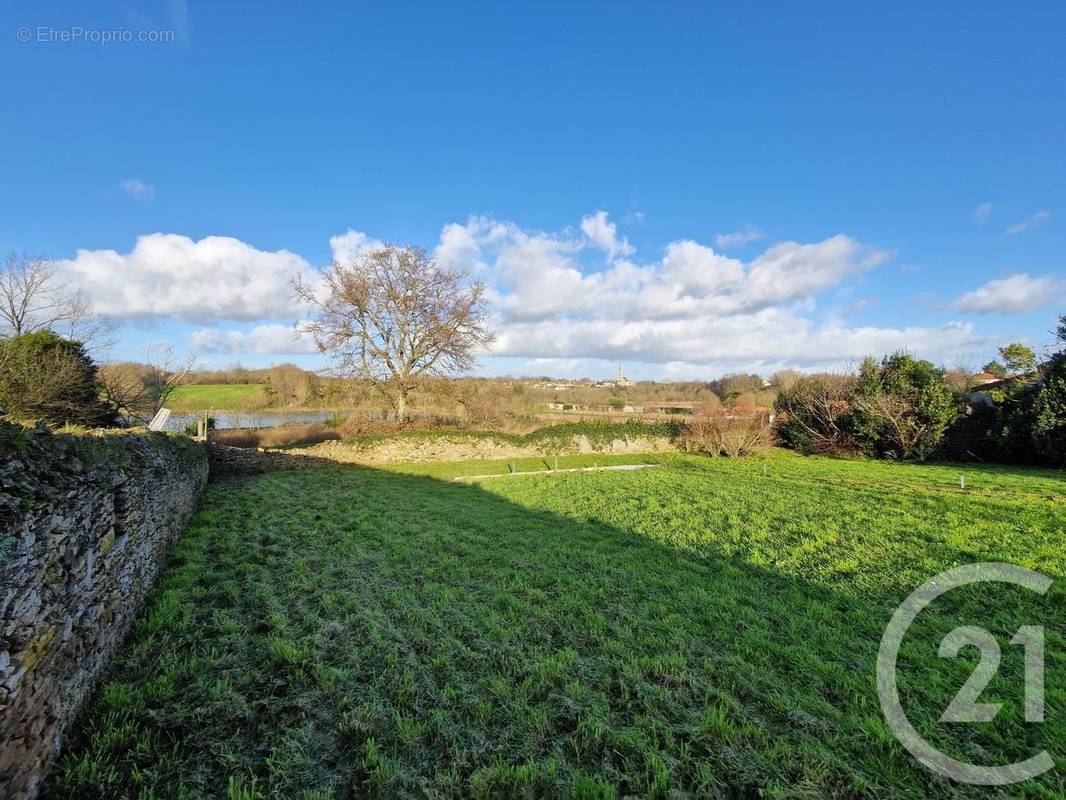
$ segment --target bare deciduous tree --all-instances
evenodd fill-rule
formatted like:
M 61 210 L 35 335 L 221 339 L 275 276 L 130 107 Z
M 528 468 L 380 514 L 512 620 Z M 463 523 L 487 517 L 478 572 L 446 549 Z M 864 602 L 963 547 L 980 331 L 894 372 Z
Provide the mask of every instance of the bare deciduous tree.
M 687 422 L 680 437 L 682 449 L 687 452 L 696 452 L 714 456 L 737 457 L 755 452 L 768 446 L 772 439 L 769 412 L 760 408 L 750 413 L 736 414 L 720 409 L 704 410 Z
M 777 391 L 786 391 L 792 388 L 801 377 L 801 373 L 794 369 L 787 368 L 778 371 L 772 374 L 769 380 L 772 388 Z
M 853 407 L 853 398 L 858 379 L 851 375 L 816 374 L 799 377 L 789 389 L 780 393 L 775 406 L 780 415 L 778 425 L 794 428 L 799 432 L 815 452 L 846 452 L 856 449 L 851 433 L 846 424 L 847 416 Z
M 134 420 L 144 421 L 150 418 L 153 404 L 148 395 L 145 384 L 146 365 L 130 362 L 104 364 L 99 368 L 98 373 L 102 391 L 106 400 L 124 416 Z
M 151 405 L 151 417 L 164 407 L 168 398 L 184 380 L 188 373 L 195 368 L 197 357 L 195 353 L 177 354 L 171 344 L 167 343 L 157 347 L 149 347 L 146 351 L 146 368 L 143 378 L 146 393 Z
M 392 405 L 400 422 L 406 421 L 408 397 L 426 378 L 452 375 L 470 370 L 476 364 L 475 353 L 494 339 L 488 330 L 484 283 L 467 283 L 462 275 L 441 268 L 419 247 L 390 245 L 358 255 L 351 264 L 334 263 L 324 274 L 321 287 L 299 278 L 292 284 L 297 296 L 315 308 L 315 318 L 301 328 L 312 335 L 320 351 L 332 355 L 339 370 L 370 382 Z
M 15 336 L 45 329 L 51 330 L 59 335 L 84 343 L 87 350 L 97 350 L 107 345 L 106 335 L 112 327 L 109 321 L 95 314 L 85 292 L 64 287 L 57 278 L 54 263 L 40 255 L 12 252 L 6 257 L 0 270 L 0 335 Z
M 123 414 L 132 419 L 147 422 L 165 405 L 168 398 L 183 381 L 189 372 L 195 368 L 196 356 L 191 353 L 179 355 L 169 343 L 146 349 L 146 363 L 117 363 L 104 365 L 98 372 L 106 400 Z

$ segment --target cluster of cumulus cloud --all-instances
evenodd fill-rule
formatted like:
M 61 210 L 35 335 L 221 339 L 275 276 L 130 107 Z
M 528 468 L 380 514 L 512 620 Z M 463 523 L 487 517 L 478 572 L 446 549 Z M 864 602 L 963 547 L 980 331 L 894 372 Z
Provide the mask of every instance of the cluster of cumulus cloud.
M 443 227 L 433 255 L 446 268 L 462 271 L 487 283 L 497 339 L 489 355 L 529 359 L 544 370 L 593 358 L 656 364 L 669 375 L 733 368 L 819 367 L 844 363 L 869 354 L 908 349 L 936 359 L 987 346 L 966 322 L 932 327 L 854 327 L 835 317 L 817 323 L 811 319 L 817 297 L 884 262 L 891 255 L 841 234 L 815 243 L 778 242 L 747 262 L 720 251 L 764 236 L 755 228 L 717 238 L 716 248 L 688 239 L 671 242 L 655 261 L 643 261 L 604 211 L 584 217 L 576 227 L 547 233 L 478 215 Z M 296 275 L 314 281 L 320 272 L 304 258 L 287 250 L 264 251 L 231 237 L 211 236 L 196 241 L 181 235 L 157 233 L 140 237 L 131 251 L 83 250 L 58 265 L 66 281 L 87 291 L 100 312 L 118 318 L 164 318 L 202 326 L 192 334 L 192 344 L 203 353 L 288 355 L 314 352 L 313 343 L 295 334 L 292 323 L 309 311 L 294 301 L 289 284 Z M 1060 281 L 1020 273 L 988 283 L 954 301 L 953 308 L 964 313 L 1018 313 L 1035 308 L 1063 289 Z M 329 240 L 335 260 L 347 261 L 382 242 L 351 229 Z

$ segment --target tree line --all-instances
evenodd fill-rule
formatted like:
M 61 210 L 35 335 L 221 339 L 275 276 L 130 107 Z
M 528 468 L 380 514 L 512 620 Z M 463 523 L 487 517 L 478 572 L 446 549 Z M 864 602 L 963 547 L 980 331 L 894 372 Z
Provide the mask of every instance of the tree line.
M 906 353 L 896 353 L 880 360 L 866 359 L 857 374 L 818 374 L 801 376 L 778 395 L 775 407 L 780 416 L 776 429 L 783 445 L 808 453 L 854 454 L 886 458 L 923 460 L 931 458 L 1066 466 L 1066 315 L 1061 316 L 1055 331 L 1056 349 L 1039 368 L 1035 352 L 1017 342 L 1001 349 L 999 367 L 1004 379 L 983 390 L 965 378 L 953 387 L 946 371 Z
M 407 420 L 414 395 L 431 391 L 464 409 L 470 419 L 490 421 L 502 406 L 521 403 L 526 390 L 518 384 L 501 388 L 477 379 L 455 380 L 475 366 L 477 354 L 492 343 L 485 284 L 442 268 L 420 248 L 387 245 L 326 269 L 319 282 L 294 281 L 293 296 L 314 309 L 304 329 L 332 361 L 334 377 L 322 377 L 288 363 L 263 370 L 192 371 L 196 360 L 164 346 L 148 352 L 144 361 L 97 365 L 92 355 L 105 344 L 112 326 L 94 314 L 86 296 L 62 286 L 47 258 L 12 253 L 0 269 L 0 408 L 10 416 L 56 424 L 109 425 L 149 419 L 183 381 L 263 384 L 271 405 L 310 405 L 321 401 L 359 403 L 371 393 L 393 409 L 400 424 Z M 767 380 L 755 374 L 734 374 L 709 382 L 684 384 L 710 408 L 775 408 L 780 442 L 804 452 L 851 453 L 899 459 L 953 458 L 1062 464 L 1066 456 L 1066 314 L 1055 331 L 1058 349 L 1038 368 L 1036 353 L 1019 342 L 1006 346 L 983 370 L 1005 379 L 973 398 L 968 375 L 948 372 L 905 352 L 865 361 L 855 374 L 804 374 L 784 369 Z M 609 397 L 620 402 L 627 393 L 657 393 L 660 388 L 609 389 Z

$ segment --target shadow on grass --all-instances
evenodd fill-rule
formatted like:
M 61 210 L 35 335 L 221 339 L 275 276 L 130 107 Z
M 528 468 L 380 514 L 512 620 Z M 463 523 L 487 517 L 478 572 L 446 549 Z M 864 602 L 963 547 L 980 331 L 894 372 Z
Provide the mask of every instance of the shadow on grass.
M 685 550 L 601 521 L 530 508 L 483 487 L 354 466 L 226 478 L 214 483 L 97 697 L 82 718 L 48 784 L 45 797 L 336 797 L 391 796 L 484 797 L 736 796 L 760 793 L 817 796 L 969 796 L 974 791 L 936 778 L 907 755 L 884 726 L 874 689 L 876 645 L 898 598 L 874 586 L 844 592 L 734 559 Z M 940 617 L 917 629 L 903 659 L 922 668 L 902 688 L 919 721 L 933 722 L 973 665 L 935 658 L 939 638 L 963 618 L 1008 631 L 1031 609 L 1023 596 L 961 593 Z M 939 738 L 957 755 L 1000 764 L 1047 748 L 1062 725 L 1024 726 L 1020 715 L 1020 661 L 1004 654 L 1002 677 L 989 686 L 1012 708 L 1001 726 L 967 726 Z M 1047 776 L 1027 790 L 1062 791 L 1061 778 Z
M 211 441 L 208 445 L 208 453 L 212 480 L 238 475 L 253 475 L 276 471 L 304 469 L 314 469 L 337 466 L 337 462 L 323 457 L 292 453 L 281 450 L 259 450 L 252 444 L 237 446 L 221 442 Z M 248 432 L 249 437 L 258 436 L 254 433 Z

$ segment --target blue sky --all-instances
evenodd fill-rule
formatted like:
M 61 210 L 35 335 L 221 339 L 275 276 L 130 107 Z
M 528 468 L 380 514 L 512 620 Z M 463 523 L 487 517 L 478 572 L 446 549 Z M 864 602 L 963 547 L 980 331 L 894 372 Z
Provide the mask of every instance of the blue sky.
M 203 364 L 323 363 L 288 328 L 305 313 L 287 298 L 287 280 L 379 240 L 417 243 L 491 284 L 499 341 L 483 361 L 484 372 L 607 376 L 621 360 L 635 377 L 710 377 L 735 370 L 816 369 L 903 347 L 945 364 L 980 365 L 1011 339 L 1044 345 L 1056 314 L 1066 312 L 1066 47 L 1066 7 L 1059 3 L 886 4 L 878 11 L 847 4 L 574 3 L 376 4 L 197 3 L 4 3 L 0 8 L 0 249 L 41 251 L 58 260 L 64 280 L 84 288 L 121 326 L 113 357 L 137 357 L 149 342 L 167 340 L 198 350 Z M 80 27 L 82 40 L 108 32 L 168 31 L 166 42 L 60 41 Z

